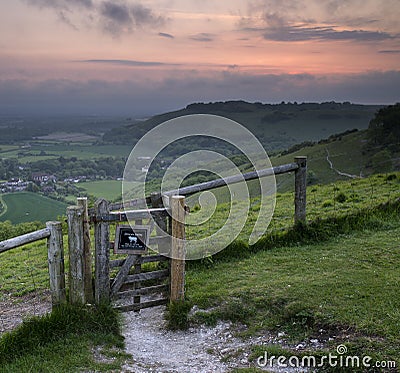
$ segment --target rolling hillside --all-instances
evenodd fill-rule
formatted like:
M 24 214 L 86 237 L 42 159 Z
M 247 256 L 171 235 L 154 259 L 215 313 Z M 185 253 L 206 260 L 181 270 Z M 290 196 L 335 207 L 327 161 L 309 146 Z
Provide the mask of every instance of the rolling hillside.
M 400 120 L 400 105 L 398 104 L 380 110 L 371 121 L 368 129 L 361 131 L 347 131 L 347 133 L 331 136 L 327 139 L 317 143 L 307 142 L 294 147 L 284 152 L 279 156 L 272 159 L 273 164 L 281 164 L 291 162 L 294 156 L 303 155 L 308 156 L 309 184 L 324 184 L 338 180 L 358 178 L 375 173 L 386 173 L 400 170 L 400 134 L 399 130 Z
M 2 195 L 2 200 L 5 208 L 0 216 L 0 221 L 6 221 L 8 220 L 15 224 L 34 221 L 46 222 L 47 221 L 56 220 L 58 215 L 65 215 L 67 206 L 65 203 L 59 202 L 37 194 L 28 192 L 22 192 L 20 193 L 15 193 Z
M 201 103 L 192 104 L 183 109 L 155 116 L 145 121 L 113 129 L 103 136 L 103 141 L 119 144 L 133 144 L 150 129 L 163 122 L 176 117 L 193 114 L 211 114 L 223 116 L 241 123 L 257 136 L 268 151 L 272 151 L 285 149 L 297 143 L 308 140 L 316 141 L 334 134 L 355 128 L 362 129 L 367 128 L 369 123 L 379 106 L 356 105 L 349 103 L 341 103 L 329 102 L 320 104 L 314 103 L 289 103 L 273 104 L 251 103 L 240 101 L 230 101 L 205 104 Z

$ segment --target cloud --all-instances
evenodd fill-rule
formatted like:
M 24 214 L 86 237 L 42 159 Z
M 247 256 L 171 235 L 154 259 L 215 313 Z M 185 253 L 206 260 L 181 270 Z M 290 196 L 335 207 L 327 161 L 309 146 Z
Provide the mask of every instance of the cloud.
M 104 1 L 101 5 L 100 10 L 100 14 L 104 17 L 113 22 L 120 24 L 130 24 L 134 22 L 130 14 L 130 10 L 126 4 L 119 4 L 109 1 Z
M 292 22 L 286 16 L 279 13 L 264 13 L 262 19 L 265 26 L 251 27 L 251 19 L 243 19 L 240 25 L 243 31 L 252 32 L 256 32 L 262 35 L 265 40 L 284 42 L 317 41 L 358 41 L 363 42 L 388 40 L 398 37 L 398 35 L 393 35 L 387 32 L 363 30 L 362 29 L 348 30 L 340 30 L 338 25 L 320 26 L 316 26 L 315 21 L 301 22 Z
M 94 7 L 94 4 L 92 0 L 24 0 L 27 4 L 41 8 L 53 8 L 58 10 L 62 9 L 63 10 L 71 10 L 75 7 L 84 8 L 90 9 Z
M 41 9 L 46 8 L 54 10 L 60 20 L 77 30 L 76 22 L 81 22 L 83 25 L 92 23 L 97 27 L 115 37 L 125 33 L 131 33 L 138 29 L 147 27 L 156 28 L 162 26 L 166 23 L 166 18 L 162 15 L 158 14 L 150 8 L 138 2 L 133 2 L 126 0 L 115 1 L 107 0 L 96 2 L 92 0 L 22 0 L 31 5 Z M 85 18 L 83 22 L 78 20 L 81 17 Z
M 201 33 L 194 35 L 190 36 L 190 39 L 194 41 L 203 42 L 210 42 L 214 41 L 215 37 L 215 35 L 210 33 Z
M 400 50 L 381 50 L 377 53 L 386 54 L 400 54 Z
M 167 33 L 161 32 L 160 32 L 157 34 L 161 37 L 173 39 L 176 38 L 172 35 Z
M 253 0 L 252 5 L 249 9 L 248 17 L 242 18 L 238 25 L 240 29 L 250 31 L 257 31 L 265 40 L 285 42 L 310 41 L 344 41 L 373 42 L 399 38 L 398 31 L 394 28 L 385 27 L 385 21 L 388 17 L 387 10 L 383 5 L 378 8 L 375 0 L 328 0 L 324 1 L 316 0 Z
M 326 40 L 337 41 L 341 40 L 356 41 L 381 41 L 395 38 L 395 37 L 385 32 L 358 30 L 345 30 L 341 31 L 337 30 L 335 26 L 329 27 L 317 27 L 295 26 L 283 26 L 267 28 L 263 30 L 263 36 L 266 40 L 290 42 L 316 40 L 321 41 Z
M 78 62 L 95 64 L 116 65 L 124 66 L 141 67 L 145 67 L 166 66 L 179 66 L 179 64 L 169 64 L 161 62 L 151 61 L 147 61 L 125 60 L 120 60 L 96 59 L 93 59 L 89 60 L 75 61 Z
M 157 27 L 165 24 L 165 19 L 162 15 L 157 15 L 149 8 L 137 3 L 132 5 L 127 3 L 121 2 L 120 3 L 113 1 L 103 1 L 100 6 L 99 10 L 105 30 L 115 36 L 119 35 L 124 32 L 131 32 L 135 29 L 147 26 Z

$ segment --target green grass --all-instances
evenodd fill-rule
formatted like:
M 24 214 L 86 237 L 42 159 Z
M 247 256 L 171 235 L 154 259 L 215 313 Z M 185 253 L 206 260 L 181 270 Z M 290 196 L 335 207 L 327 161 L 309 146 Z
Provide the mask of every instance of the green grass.
M 15 297 L 21 296 L 33 292 L 49 288 L 49 281 L 47 255 L 47 250 L 46 239 L 35 243 L 18 248 L 1 254 L 0 269 L 0 294 L 9 294 Z M 67 242 L 65 237 L 65 243 Z
M 67 206 L 66 204 L 34 193 L 26 192 L 19 193 L 3 194 L 2 199 L 7 208 L 4 214 L 0 215 L 0 220 L 4 221 L 8 220 L 15 224 L 21 223 L 23 222 L 38 221 L 44 222 L 54 220 L 60 215 L 65 215 Z
M 27 149 L 21 149 L 17 146 L 9 147 L 3 152 L 1 154 L 3 158 L 18 158 L 19 162 L 24 163 L 32 162 L 49 159 L 55 159 L 61 156 L 68 158 L 75 157 L 79 159 L 85 159 L 89 160 L 111 156 L 116 157 L 127 157 L 132 150 L 132 146 L 126 145 L 94 145 L 89 142 L 78 144 L 67 144 L 41 141 L 36 143 L 34 142 L 31 143 L 31 148 Z M 0 148 L 7 148 L 4 146 L 0 146 Z
M 107 201 L 112 201 L 121 198 L 122 192 L 122 181 L 112 180 L 105 180 L 101 181 L 95 181 L 80 183 L 78 187 L 85 189 L 87 193 L 96 197 L 97 198 L 103 198 L 109 200 Z
M 319 338 L 319 330 L 323 329 L 332 335 L 350 335 L 350 339 L 345 341 L 356 352 L 370 355 L 380 359 L 394 359 L 400 363 L 400 301 L 397 295 L 399 278 L 400 248 L 399 244 L 400 224 L 397 219 L 397 226 L 384 230 L 361 230 L 352 234 L 340 235 L 323 243 L 273 248 L 259 252 L 247 258 L 228 261 L 217 262 L 208 268 L 196 267 L 188 272 L 186 277 L 189 300 L 203 309 L 213 308 L 213 311 L 200 314 L 200 321 L 213 323 L 220 318 L 247 323 L 247 335 L 261 334 L 265 331 L 284 331 L 292 343 L 313 336 Z M 340 336 L 331 343 L 336 346 L 341 341 Z
M 398 198 L 400 177 L 397 173 L 395 178 L 382 175 L 325 186 L 312 186 L 308 188 L 308 216 L 312 221 L 306 227 L 299 225 L 293 229 L 293 193 L 278 194 L 277 206 L 270 232 L 252 248 L 238 241 L 214 257 L 195 263 L 188 263 L 186 282 L 188 301 L 208 311 L 196 315 L 196 322 L 214 323 L 221 318 L 247 324 L 247 335 L 261 334 L 266 331 L 285 331 L 290 344 L 308 337 L 320 337 L 319 330 L 324 329 L 326 334 L 339 336 L 332 343 L 332 349 L 342 341 L 355 353 L 369 354 L 375 358 L 400 361 L 400 305 L 398 295 L 398 267 L 400 260 L 400 219 Z M 43 241 L 1 254 L 0 269 L 0 294 L 21 295 L 48 287 L 46 245 Z M 73 370 L 93 364 L 85 351 L 89 351 L 93 338 L 86 339 L 73 336 L 65 344 L 72 352 L 66 352 L 66 360 Z M 42 346 L 44 357 L 38 360 L 46 360 L 64 342 L 56 341 L 51 345 Z M 26 360 L 26 364 L 34 364 L 35 352 L 9 364 L 24 364 L 18 360 Z M 188 235 L 206 234 L 206 230 L 215 228 L 205 226 L 188 232 Z M 216 214 L 218 219 L 225 213 L 227 206 L 221 205 Z M 22 366 L 10 365 L 9 371 L 23 371 Z M 52 371 L 44 366 L 35 365 L 36 371 Z M 252 203 L 252 214 L 257 212 L 257 198 Z M 351 337 L 343 341 L 339 338 L 345 334 Z M 82 343 L 78 349 L 73 349 L 80 339 Z M 78 358 L 78 351 L 83 351 L 83 356 Z M 78 362 L 73 360 L 73 355 L 77 356 Z M 342 194 L 347 198 L 336 198 Z M 64 371 L 64 366 L 60 365 L 60 371 Z M 245 231 L 241 237 L 246 237 Z
M 329 217 L 340 217 L 357 212 L 366 208 L 370 208 L 400 197 L 400 173 L 391 173 L 392 177 L 385 175 L 377 175 L 367 178 L 341 181 L 328 185 L 315 185 L 307 188 L 307 220 L 312 221 Z M 267 233 L 285 230 L 292 226 L 294 222 L 294 192 L 277 193 L 274 215 L 268 228 Z M 219 229 L 224 223 L 229 213 L 230 205 L 225 202 L 218 205 L 212 217 L 203 224 L 187 228 L 187 235 L 189 239 L 205 237 Z M 247 223 L 238 238 L 246 242 L 258 217 L 260 201 L 258 196 L 251 200 Z M 198 204 L 196 197 L 192 197 L 188 200 L 193 212 L 187 219 L 188 223 L 194 221 Z M 226 201 L 228 196 L 226 188 L 215 189 L 216 198 L 220 201 Z M 251 194 L 255 195 L 256 182 L 249 182 L 249 189 Z M 346 198 L 343 202 L 336 201 L 341 194 Z M 246 206 L 242 201 L 235 201 L 236 204 Z M 293 190 L 293 176 L 290 182 Z M 207 209 L 203 213 L 207 214 Z
M 27 320 L 15 330 L 0 337 L 0 372 L 71 372 L 94 371 L 120 371 L 122 363 L 129 357 L 121 349 L 123 345 L 123 340 L 120 334 L 119 320 L 116 312 L 109 308 L 89 308 L 64 306 L 56 309 L 50 314 L 41 317 L 37 317 Z M 94 349 L 100 352 L 105 359 L 101 362 L 95 356 Z

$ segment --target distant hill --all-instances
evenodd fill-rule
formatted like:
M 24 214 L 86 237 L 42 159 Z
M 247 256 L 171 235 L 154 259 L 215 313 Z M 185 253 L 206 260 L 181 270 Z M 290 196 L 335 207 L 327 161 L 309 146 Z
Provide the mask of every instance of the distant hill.
M 298 144 L 283 152 L 278 156 L 272 157 L 271 161 L 275 165 L 292 162 L 294 157 L 298 155 L 304 155 L 308 157 L 309 182 L 313 184 L 326 184 L 334 181 L 365 176 L 376 173 L 387 173 L 400 170 L 400 103 L 380 109 L 371 120 L 367 129 L 360 131 L 350 131 L 340 134 L 334 135 L 327 139 L 314 143 L 310 141 Z M 281 184 L 284 190 L 287 183 L 282 177 Z
M 352 104 L 348 102 L 342 103 L 331 102 L 321 103 L 288 103 L 274 104 L 250 103 L 243 101 L 228 101 L 226 102 L 204 103 L 190 104 L 184 109 L 155 116 L 147 120 L 112 129 L 103 135 L 103 141 L 116 144 L 133 144 L 152 128 L 163 122 L 180 116 L 194 114 L 211 114 L 223 116 L 241 123 L 255 135 L 269 152 L 286 149 L 295 144 L 305 141 L 317 141 L 333 134 L 355 128 L 360 129 L 366 129 L 370 121 L 380 106 Z M 192 142 L 186 142 L 188 149 L 192 146 Z

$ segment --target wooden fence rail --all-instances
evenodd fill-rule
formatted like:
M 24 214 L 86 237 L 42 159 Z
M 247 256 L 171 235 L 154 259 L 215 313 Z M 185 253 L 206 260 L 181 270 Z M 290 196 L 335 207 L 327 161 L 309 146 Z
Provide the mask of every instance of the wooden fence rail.
M 50 237 L 50 231 L 47 227 L 43 229 L 16 237 L 0 242 L 0 253 L 31 243 L 36 242 L 36 241 Z
M 64 269 L 64 254 L 63 241 L 62 226 L 60 222 L 55 221 L 46 223 L 46 228 L 33 232 L 16 237 L 0 242 L 0 253 L 8 251 L 43 239 L 47 239 L 48 255 L 48 259 L 49 279 L 52 305 L 55 306 L 66 302 L 65 272 Z
M 213 180 L 164 192 L 163 195 L 167 197 L 178 195 L 186 197 L 197 193 L 241 182 L 253 180 L 269 176 L 295 172 L 295 213 L 294 218 L 295 222 L 306 222 L 306 197 L 307 175 L 307 157 L 303 156 L 296 156 L 293 163 L 277 166 L 270 168 L 227 177 Z M 137 199 L 109 205 L 110 211 L 123 209 L 131 206 L 150 205 L 162 207 L 162 199 L 160 193 L 154 193 L 144 199 Z

